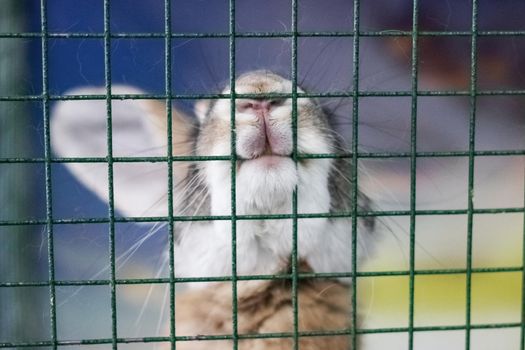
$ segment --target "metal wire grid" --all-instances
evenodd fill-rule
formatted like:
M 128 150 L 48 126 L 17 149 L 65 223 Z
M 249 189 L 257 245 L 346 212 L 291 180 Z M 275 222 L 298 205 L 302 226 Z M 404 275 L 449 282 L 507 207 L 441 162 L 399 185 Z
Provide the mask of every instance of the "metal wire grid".
M 472 22 L 470 31 L 432 32 L 418 30 L 419 0 L 413 0 L 412 31 L 385 31 L 373 32 L 360 30 L 360 0 L 354 0 L 353 30 L 349 32 L 299 32 L 297 27 L 298 0 L 291 0 L 292 12 L 292 32 L 237 33 L 235 25 L 235 0 L 229 0 L 229 33 L 173 33 L 171 26 L 171 0 L 164 0 L 165 18 L 164 33 L 111 33 L 110 0 L 104 0 L 104 33 L 49 33 L 47 23 L 47 0 L 41 0 L 41 33 L 1 33 L 0 38 L 41 38 L 42 60 L 42 95 L 0 96 L 0 101 L 41 101 L 43 106 L 45 146 L 43 158 L 0 158 L 0 164 L 21 163 L 43 163 L 45 167 L 46 218 L 34 220 L 0 220 L 0 226 L 45 225 L 47 230 L 49 280 L 40 282 L 0 282 L 0 288 L 47 286 L 50 292 L 50 340 L 34 342 L 0 343 L 0 348 L 23 347 L 52 347 L 87 344 L 111 344 L 114 350 L 121 343 L 169 342 L 174 350 L 178 341 L 201 340 L 232 340 L 234 350 L 241 339 L 289 337 L 293 339 L 294 349 L 299 349 L 299 337 L 335 335 L 349 335 L 355 350 L 359 334 L 408 332 L 409 350 L 414 348 L 414 332 L 428 331 L 465 330 L 465 348 L 470 350 L 470 334 L 472 329 L 521 328 L 520 350 L 525 350 L 525 266 L 507 267 L 476 268 L 472 266 L 473 217 L 477 214 L 525 213 L 524 207 L 476 209 L 473 202 L 474 176 L 474 164 L 476 156 L 524 156 L 524 149 L 475 151 L 476 96 L 509 95 L 525 95 L 525 90 L 501 90 L 477 91 L 477 38 L 481 36 L 525 36 L 525 31 L 478 31 L 477 21 L 478 9 L 477 0 L 472 0 Z M 172 100 L 214 98 L 231 99 L 231 126 L 235 125 L 235 99 L 240 98 L 261 97 L 261 95 L 235 94 L 235 50 L 236 38 L 256 38 L 285 37 L 292 38 L 292 94 L 273 94 L 268 97 L 286 97 L 292 99 L 293 159 L 342 157 L 352 159 L 351 178 L 354 185 L 358 183 L 357 162 L 364 158 L 410 158 L 410 210 L 362 211 L 357 206 L 357 185 L 352 190 L 353 205 L 350 212 L 303 214 L 297 213 L 297 192 L 294 190 L 292 214 L 266 215 L 236 215 L 235 126 L 231 130 L 231 156 L 172 156 Z M 106 101 L 107 117 L 107 157 L 54 158 L 50 146 L 49 105 L 52 100 L 100 99 Z M 173 93 L 171 82 L 172 67 L 171 48 L 173 38 L 229 38 L 231 94 L 185 95 Z M 190 278 L 176 278 L 174 272 L 174 233 L 177 221 L 228 220 L 232 223 L 232 276 Z M 48 40 L 52 38 L 100 38 L 104 40 L 105 95 L 56 96 L 50 94 L 48 88 Z M 231 160 L 231 216 L 173 216 L 173 161 L 194 161 Z M 166 157 L 112 157 L 112 118 L 111 101 L 115 99 L 164 99 L 166 104 L 168 149 Z M 53 215 L 51 164 L 69 162 L 108 163 L 109 212 L 107 218 L 55 219 Z M 348 92 L 307 94 L 297 92 L 297 38 L 302 37 L 322 37 L 342 36 L 353 38 L 353 90 Z M 236 221 L 258 219 L 293 219 L 292 270 L 290 274 L 241 276 L 236 274 Z M 76 281 L 55 279 L 53 232 L 54 224 L 109 223 L 110 277 L 106 279 Z M 297 154 L 297 99 L 309 97 L 351 97 L 353 103 L 351 152 L 347 154 Z M 232 285 L 232 334 L 209 336 L 177 336 L 175 320 L 175 282 L 231 281 Z M 138 39 L 165 38 L 165 95 L 113 95 L 111 88 L 111 40 L 117 38 L 133 38 Z M 169 229 L 169 278 L 117 279 L 115 272 L 115 222 L 156 222 L 167 222 Z M 299 273 L 297 269 L 297 222 L 299 218 L 352 217 L 351 242 L 353 270 L 343 273 Z M 291 333 L 239 334 L 237 327 L 237 282 L 257 279 L 290 279 L 292 283 L 294 327 Z M 168 166 L 168 217 L 116 217 L 114 209 L 113 164 L 119 162 L 166 162 Z M 416 140 L 418 96 L 470 96 L 470 110 L 469 149 L 464 152 L 418 152 Z M 411 96 L 411 113 L 410 152 L 392 153 L 358 152 L 359 99 L 373 96 Z M 56 295 L 55 288 L 59 286 L 82 286 L 87 285 L 108 285 L 111 292 L 111 338 L 75 340 L 59 340 L 57 334 Z M 408 271 L 357 272 L 357 218 L 371 216 L 408 216 L 410 220 L 410 262 Z M 419 91 L 418 86 L 418 39 L 422 36 L 466 36 L 471 38 L 470 82 L 468 91 Z M 411 91 L 359 91 L 359 51 L 360 37 L 379 37 L 387 36 L 410 37 L 412 42 Z M 340 330 L 299 332 L 298 327 L 297 287 L 300 279 L 350 277 L 352 281 L 352 301 L 353 309 L 350 328 Z M 116 285 L 161 284 L 170 284 L 170 335 L 165 337 L 123 338 L 117 334 Z M 467 260 L 465 269 L 447 269 L 415 270 L 415 249 L 416 217 L 420 215 L 467 215 Z M 468 208 L 458 210 L 416 210 L 416 160 L 422 157 L 468 157 Z M 357 279 L 377 276 L 409 276 L 409 327 L 362 329 L 357 327 Z M 415 277 L 423 275 L 446 275 L 463 273 L 466 277 L 466 325 L 414 327 Z M 471 324 L 471 309 L 472 273 L 523 272 L 521 322 L 507 323 Z M 525 262 L 525 233 L 524 229 L 523 258 Z

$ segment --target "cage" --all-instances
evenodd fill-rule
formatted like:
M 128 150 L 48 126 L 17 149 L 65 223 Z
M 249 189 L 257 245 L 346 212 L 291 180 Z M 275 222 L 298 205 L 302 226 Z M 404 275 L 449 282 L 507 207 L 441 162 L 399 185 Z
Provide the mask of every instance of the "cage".
M 523 117 L 525 28 L 522 20 L 525 8 L 518 0 L 505 3 L 478 0 L 435 3 L 428 1 L 335 1 L 328 5 L 314 0 L 268 1 L 132 1 L 112 0 L 67 2 L 57 0 L 21 1 L 2 2 L 0 48 L 3 53 L 0 68 L 2 196 L 4 203 L 0 216 L 1 264 L 0 297 L 0 348 L 148 348 L 192 342 L 227 341 L 235 350 L 243 340 L 258 338 L 289 338 L 296 349 L 302 338 L 347 336 L 353 349 L 395 348 L 524 349 L 524 162 Z M 349 193 L 354 203 L 350 211 L 337 213 L 304 213 L 299 210 L 297 191 L 293 192 L 291 213 L 253 216 L 236 213 L 236 152 L 226 156 L 174 156 L 172 122 L 179 108 L 188 114 L 195 101 L 206 99 L 237 101 L 248 96 L 235 92 L 236 78 L 241 72 L 261 68 L 281 73 L 292 81 L 292 91 L 284 97 L 292 99 L 293 160 L 345 158 L 351 162 L 346 175 L 377 204 L 367 211 L 357 205 L 357 186 Z M 224 276 L 177 277 L 175 273 L 176 235 L 180 223 L 201 220 L 231 221 L 232 274 Z M 231 203 L 228 215 L 195 216 L 174 214 L 176 166 L 188 161 L 230 161 Z M 237 274 L 237 222 L 252 220 L 291 220 L 290 273 L 254 275 Z M 237 287 L 248 280 L 288 280 L 291 286 L 293 330 L 252 335 L 239 332 Z M 177 332 L 176 305 L 180 285 L 212 281 L 231 282 L 231 333 L 218 335 L 182 335 Z M 351 270 L 335 273 L 299 273 L 298 227 L 303 219 L 349 218 L 348 259 L 353 262 Z M 319 278 L 349 278 L 352 303 L 349 327 L 327 331 L 301 331 L 297 292 L 302 280 Z M 98 116 L 105 129 L 98 131 L 105 147 L 97 154 L 56 155 L 51 124 L 54 106 L 65 102 L 84 103 L 85 118 Z M 303 99 L 319 99 L 328 110 L 337 110 L 337 128 L 349 145 L 346 153 L 303 154 L 297 151 L 297 103 Z M 121 136 L 119 118 L 132 113 L 146 100 L 163 103 L 167 120 L 166 149 L 159 153 L 133 149 L 132 136 Z M 160 187 L 144 176 L 145 192 L 166 193 L 166 207 L 148 211 L 154 203 L 141 203 L 142 197 L 124 197 L 122 179 L 162 169 Z M 384 235 L 366 263 L 357 263 L 359 218 L 374 218 Z M 101 173 L 104 203 L 67 171 L 74 165 L 81 174 Z M 125 202 L 137 203 L 129 213 L 122 213 L 119 204 Z M 221 82 L 234 87 L 231 94 L 218 93 Z M 71 88 L 89 85 L 96 87 L 71 93 Z M 235 150 L 235 129 L 231 129 L 231 149 Z M 169 252 L 166 259 L 160 261 L 161 251 Z M 232 107 L 231 124 L 236 118 Z

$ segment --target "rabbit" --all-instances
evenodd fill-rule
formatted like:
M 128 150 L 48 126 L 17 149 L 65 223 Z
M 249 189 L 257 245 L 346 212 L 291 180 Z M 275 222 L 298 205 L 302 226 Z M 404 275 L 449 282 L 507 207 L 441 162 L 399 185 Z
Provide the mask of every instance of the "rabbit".
M 349 177 L 350 163 L 343 159 L 299 159 L 296 164 L 292 158 L 293 149 L 292 130 L 292 98 L 266 98 L 262 97 L 253 99 L 236 99 L 236 210 L 236 215 L 263 214 L 292 214 L 292 194 L 297 186 L 297 213 L 324 213 L 349 212 L 352 208 L 352 185 Z M 182 277 L 194 277 L 232 275 L 231 222 L 226 220 L 182 222 L 176 249 L 176 275 Z M 293 244 L 291 219 L 275 220 L 237 220 L 237 274 L 274 274 L 290 256 Z M 352 270 L 351 243 L 351 217 L 299 219 L 297 237 L 298 257 L 318 273 L 348 272 Z M 185 185 L 188 189 L 182 202 L 180 215 L 231 215 L 231 160 L 194 162 Z M 200 100 L 195 109 L 200 122 L 193 151 L 196 156 L 227 156 L 231 155 L 230 124 L 230 99 Z M 343 148 L 341 141 L 330 125 L 327 115 L 315 100 L 300 97 L 297 101 L 297 154 L 312 153 L 316 154 L 339 153 Z M 236 93 L 243 94 L 292 93 L 292 82 L 270 71 L 253 71 L 241 75 L 236 81 Z M 374 220 L 370 218 L 358 218 L 358 244 L 369 253 L 371 246 L 370 234 L 374 231 Z M 366 210 L 371 204 L 367 197 L 359 193 L 357 206 Z M 228 95 L 231 88 L 227 87 L 221 92 Z M 360 247 L 358 257 L 363 256 Z
M 292 132 L 292 98 L 237 98 L 235 107 L 236 152 L 236 215 L 267 214 L 292 214 L 292 195 L 297 188 L 297 212 L 310 214 L 351 212 L 353 186 L 348 176 L 351 166 L 349 160 L 341 158 L 292 159 L 294 148 Z M 175 242 L 175 277 L 216 277 L 232 275 L 232 229 L 230 220 L 176 222 Z M 174 162 L 174 214 L 188 216 L 231 215 L 231 160 L 215 161 Z M 291 218 L 270 220 L 238 220 L 236 231 L 236 271 L 237 275 L 274 274 L 290 268 L 290 257 L 293 247 L 293 222 Z M 297 257 L 302 271 L 321 273 L 349 273 L 353 270 L 351 217 L 325 218 L 297 218 Z M 230 99 L 200 100 L 195 106 L 198 124 L 175 108 L 173 115 L 173 155 L 216 156 L 231 156 Z M 290 281 L 257 280 L 238 282 L 238 333 L 293 332 L 292 290 Z M 188 282 L 191 288 L 176 297 L 177 335 L 222 334 L 232 333 L 231 284 L 224 282 Z M 300 280 L 298 284 L 298 323 L 300 331 L 346 330 L 350 327 L 351 304 L 350 278 Z M 329 117 L 318 102 L 311 98 L 298 98 L 297 102 L 297 154 L 331 154 L 345 152 L 343 142 L 330 124 Z M 114 126 L 141 123 L 144 135 L 158 148 L 153 156 L 165 156 L 166 119 L 163 105 L 157 102 L 142 103 L 142 113 L 127 113 L 122 121 L 114 120 Z M 240 94 L 290 94 L 293 82 L 269 71 L 253 71 L 241 75 L 236 81 L 236 92 Z M 54 140 L 65 139 L 72 143 L 89 138 L 86 128 L 64 103 L 56 108 L 53 123 Z M 300 337 L 299 343 L 303 349 L 349 349 L 349 335 Z M 358 260 L 371 250 L 374 221 L 371 217 L 359 217 L 358 222 Z M 291 349 L 292 338 L 285 338 L 242 339 L 239 344 L 241 349 Z M 168 179 L 154 191 L 144 194 L 146 202 L 158 204 L 149 208 L 157 215 L 162 215 L 167 198 L 162 191 Z M 182 341 L 177 344 L 180 349 L 231 348 L 231 341 Z M 373 205 L 364 194 L 358 192 L 356 206 L 367 211 Z M 88 156 L 102 156 L 105 151 L 105 135 L 98 140 L 98 153 Z M 86 182 L 86 175 L 72 163 L 70 167 L 75 174 Z M 54 149 L 63 150 L 65 142 L 61 140 Z M 130 93 L 117 86 L 114 93 Z M 107 194 L 100 190 L 99 196 L 107 200 Z M 231 89 L 227 86 L 221 93 L 229 94 Z M 127 201 L 137 200 L 130 193 Z
M 344 175 L 350 168 L 349 162 L 339 159 L 317 159 L 299 160 L 297 167 L 291 157 L 293 151 L 292 130 L 292 100 L 285 98 L 274 99 L 263 97 L 252 99 L 239 98 L 236 102 L 236 152 L 238 159 L 236 166 L 236 214 L 291 214 L 291 200 L 294 188 L 298 187 L 298 212 L 305 213 L 342 212 L 351 210 L 351 183 Z M 231 225 L 229 221 L 183 223 L 175 253 L 175 274 L 182 277 L 223 276 L 231 274 Z M 237 224 L 237 274 L 271 274 L 290 267 L 289 258 L 292 247 L 292 220 L 240 220 Z M 255 334 L 273 332 L 293 332 L 292 290 L 290 281 L 263 281 L 242 281 L 238 283 L 238 334 Z M 352 268 L 350 219 L 317 219 L 299 220 L 297 243 L 301 271 L 326 272 L 350 272 Z M 232 288 L 230 283 L 199 283 L 192 284 L 202 288 L 181 294 L 176 298 L 176 335 L 215 335 L 232 333 Z M 300 331 L 332 331 L 350 329 L 351 294 L 347 279 L 335 280 L 308 279 L 300 280 L 298 290 L 298 322 Z M 195 162 L 190 168 L 187 182 L 195 181 L 182 202 L 180 213 L 188 215 L 230 215 L 230 161 L 208 162 Z M 200 124 L 195 140 L 194 155 L 231 155 L 230 122 L 230 100 L 202 100 L 195 105 Z M 337 153 L 343 149 L 341 141 L 330 125 L 327 116 L 314 99 L 297 99 L 297 120 L 298 130 L 297 149 L 299 153 Z M 292 82 L 269 71 L 254 71 L 240 76 L 236 82 L 236 92 L 250 94 L 291 93 Z M 300 337 L 299 344 L 302 349 L 350 349 L 349 335 Z M 286 338 L 241 339 L 238 346 L 242 349 L 292 349 L 293 339 Z M 181 349 L 230 349 L 232 341 L 180 341 L 177 346 Z M 374 222 L 370 219 L 359 219 L 359 244 L 370 244 L 367 236 L 373 232 Z M 371 205 L 365 196 L 359 192 L 359 206 L 367 208 Z M 222 93 L 229 94 L 231 89 L 225 88 Z
M 292 98 L 248 99 L 239 98 L 236 102 L 236 215 L 265 214 L 292 214 L 292 194 L 297 186 L 297 212 L 301 214 L 347 213 L 352 210 L 352 186 L 349 176 L 351 165 L 348 159 L 339 158 L 299 159 L 296 165 L 292 157 Z M 177 222 L 174 270 L 177 277 L 212 277 L 232 274 L 231 220 Z M 174 161 L 174 214 L 188 216 L 231 215 L 231 160 L 185 162 Z M 198 125 L 182 112 L 174 108 L 173 117 L 173 155 L 230 156 L 230 99 L 199 100 L 195 107 Z M 352 240 L 351 217 L 336 218 L 299 218 L 297 235 L 298 258 L 305 261 L 315 273 L 343 273 L 352 271 Z M 292 219 L 270 220 L 237 220 L 237 274 L 273 274 L 290 258 L 292 248 Z M 82 101 L 93 105 L 92 109 L 81 109 L 65 100 L 55 108 L 52 123 L 53 150 L 63 156 L 106 156 L 106 133 L 93 137 L 94 130 L 105 130 L 105 105 L 97 101 Z M 113 141 L 113 156 L 134 156 L 130 150 L 144 148 L 138 144 L 152 145 L 152 157 L 166 156 L 166 118 L 163 104 L 154 101 L 140 104 L 141 110 L 114 112 L 113 130 L 131 130 L 128 136 Z M 148 208 L 147 216 L 167 216 L 167 181 L 157 172 L 166 167 L 166 162 L 152 162 L 142 178 L 136 173 L 133 188 L 124 187 L 120 175 L 139 170 L 125 162 L 113 164 L 120 171 L 114 171 L 115 205 L 126 216 L 144 216 L 143 212 L 133 207 Z M 317 101 L 310 98 L 298 98 L 297 103 L 297 153 L 331 154 L 345 152 L 342 141 L 329 122 L 329 117 Z M 241 75 L 236 82 L 236 93 L 244 94 L 292 93 L 292 82 L 270 71 L 253 71 Z M 82 163 L 70 162 L 66 166 L 103 199 L 108 200 L 107 188 L 99 183 L 107 177 L 107 168 L 99 167 L 99 177 L 82 170 Z M 373 217 L 358 217 L 358 259 L 372 251 Z M 364 194 L 358 193 L 358 209 L 369 210 L 372 204 Z M 136 89 L 113 87 L 114 93 L 141 93 Z M 77 151 L 82 143 L 92 143 L 91 152 L 87 154 Z M 90 124 L 89 120 L 101 115 L 99 123 Z M 221 93 L 230 94 L 227 86 Z M 129 142 L 127 150 L 122 140 Z M 81 89 L 73 93 L 87 93 Z

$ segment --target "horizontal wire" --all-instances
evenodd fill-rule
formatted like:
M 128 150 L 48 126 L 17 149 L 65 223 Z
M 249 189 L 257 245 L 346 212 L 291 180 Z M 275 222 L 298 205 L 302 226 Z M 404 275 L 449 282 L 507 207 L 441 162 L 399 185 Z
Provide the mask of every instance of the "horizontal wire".
M 297 93 L 297 98 L 337 98 L 354 97 L 354 95 L 361 97 L 411 97 L 413 92 L 400 90 L 401 91 L 361 91 L 357 92 L 349 91 L 341 91 L 310 93 Z M 201 94 L 193 93 L 191 94 L 174 94 L 170 95 L 162 94 L 111 94 L 111 100 L 141 100 L 145 99 L 162 100 L 168 99 L 177 100 L 212 99 L 230 99 L 230 94 Z M 51 101 L 99 100 L 106 100 L 108 96 L 99 94 L 67 95 L 52 95 L 46 96 L 37 94 L 35 95 L 0 95 L 0 101 L 40 101 L 46 98 Z M 427 97 L 438 97 L 471 96 L 470 92 L 466 90 L 418 90 L 416 96 Z M 525 89 L 511 89 L 509 90 L 480 90 L 476 91 L 476 96 L 517 96 L 525 95 Z M 291 93 L 246 93 L 244 94 L 236 94 L 236 98 L 240 99 L 245 98 L 291 98 Z
M 159 163 L 171 161 L 231 161 L 231 156 L 174 156 L 169 158 L 164 156 L 124 157 L 112 157 L 113 163 Z M 48 159 L 52 163 L 107 163 L 107 157 L 59 157 Z M 421 158 L 426 157 L 430 158 L 439 157 L 469 157 L 470 151 L 429 151 L 427 152 L 416 152 L 416 157 Z M 409 158 L 412 154 L 409 152 L 359 152 L 356 158 Z M 525 149 L 516 149 L 514 150 L 495 150 L 475 151 L 473 156 L 521 156 L 525 155 Z M 301 154 L 297 155 L 297 159 L 327 159 L 352 158 L 354 154 L 348 153 L 337 154 L 335 153 L 322 153 L 318 154 Z M 13 157 L 11 158 L 0 158 L 0 164 L 5 163 L 45 163 L 47 158 L 35 158 Z
M 237 32 L 233 34 L 227 33 L 198 33 L 194 32 L 182 33 L 172 33 L 168 35 L 162 32 L 152 33 L 153 32 L 143 33 L 116 33 L 112 32 L 109 37 L 112 39 L 163 39 L 170 36 L 172 39 L 205 39 L 222 38 L 227 39 L 232 37 L 239 38 L 292 38 L 295 34 L 292 32 Z M 39 32 L 24 32 L 14 33 L 6 32 L 0 34 L 0 38 L 40 38 L 44 36 L 53 39 L 104 39 L 105 34 L 94 32 L 90 33 L 82 32 L 65 33 L 61 32 L 56 32 L 43 34 Z M 355 31 L 303 31 L 296 33 L 297 37 L 354 37 Z M 358 36 L 363 37 L 412 37 L 412 31 L 394 30 L 385 30 L 383 31 L 362 31 L 358 32 Z M 496 37 L 503 36 L 525 36 L 525 30 L 488 30 L 476 32 L 478 36 Z M 472 36 L 472 31 L 418 31 L 416 35 L 421 36 L 438 37 L 443 36 L 447 37 L 452 36 Z
M 351 335 L 353 331 L 359 334 L 403 333 L 409 331 L 409 327 L 391 327 L 389 328 L 362 328 L 354 330 L 346 329 L 322 331 L 299 331 L 297 336 L 302 337 L 334 336 Z M 109 344 L 113 343 L 113 338 L 102 338 L 98 339 L 66 340 L 58 340 L 56 345 L 63 346 Z M 273 333 L 241 334 L 235 335 L 239 340 L 246 339 L 292 338 L 294 337 L 294 332 L 277 332 Z M 224 340 L 232 340 L 233 336 L 230 334 L 212 335 L 180 336 L 175 337 L 175 341 L 201 341 Z M 116 343 L 145 343 L 168 342 L 173 338 L 169 336 L 161 336 L 157 337 L 121 338 L 116 339 Z M 417 326 L 410 329 L 416 332 L 466 330 L 466 325 L 448 325 L 446 326 Z M 33 342 L 6 342 L 0 343 L 0 348 L 23 347 L 41 347 L 53 345 L 53 341 L 37 341 Z M 521 327 L 521 323 L 515 322 L 513 323 L 473 324 L 469 329 L 492 329 L 515 328 Z
M 112 281 L 108 279 L 78 280 L 55 280 L 53 282 L 55 286 L 67 287 L 78 286 L 92 286 L 109 285 Z M 163 284 L 169 284 L 172 280 L 168 277 L 166 278 L 145 278 L 123 279 L 115 279 L 115 284 L 120 285 Z M 382 277 L 401 277 L 410 275 L 410 270 L 398 270 L 396 271 L 367 271 L 357 272 L 355 276 L 361 278 Z M 355 277 L 351 272 L 317 273 L 303 273 L 299 272 L 297 275 L 299 279 L 323 279 L 346 278 Z M 216 277 L 176 277 L 173 281 L 177 283 L 231 282 L 232 276 L 218 276 Z M 466 274 L 467 268 L 451 268 L 449 269 L 430 269 L 414 270 L 414 275 L 449 275 Z M 521 266 L 512 266 L 508 267 L 496 267 L 472 268 L 470 272 L 483 274 L 488 273 L 506 273 L 521 272 L 525 269 Z M 258 280 L 289 280 L 294 275 L 290 274 L 271 274 L 267 275 L 238 275 L 237 280 L 245 281 Z M 49 281 L 18 281 L 14 282 L 0 282 L 0 288 L 41 287 L 49 286 Z
M 50 224 L 94 224 L 109 223 L 109 219 L 104 217 L 98 218 L 75 218 L 53 219 Z M 162 222 L 168 221 L 172 218 L 168 216 L 154 216 L 150 217 L 114 217 L 115 223 L 129 223 Z M 383 211 L 365 211 L 356 213 L 358 217 L 377 217 L 400 216 L 407 216 L 411 214 L 411 210 L 385 210 Z M 231 220 L 231 215 L 207 215 L 203 216 L 173 216 L 173 220 L 177 222 L 198 221 L 212 221 Z M 472 210 L 473 214 L 496 214 L 525 213 L 525 207 L 508 207 L 506 208 L 478 208 Z M 235 219 L 242 220 L 275 220 L 292 219 L 296 216 L 292 214 L 259 214 L 255 215 L 238 215 Z M 426 210 L 416 210 L 414 214 L 418 216 L 431 215 L 464 215 L 469 213 L 468 209 L 430 209 Z M 352 212 L 338 212 L 334 213 L 298 213 L 296 218 L 303 219 L 334 218 L 347 218 L 352 217 Z M 0 226 L 35 225 L 45 225 L 48 221 L 45 219 L 29 219 L 27 220 L 0 220 Z

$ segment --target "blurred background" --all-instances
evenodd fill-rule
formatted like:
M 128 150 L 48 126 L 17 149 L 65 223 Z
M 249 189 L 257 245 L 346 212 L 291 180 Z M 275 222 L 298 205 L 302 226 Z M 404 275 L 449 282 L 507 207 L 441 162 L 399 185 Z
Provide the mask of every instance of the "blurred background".
M 172 81 L 175 94 L 215 93 L 228 81 L 229 43 L 227 38 L 172 39 Z M 56 280 L 108 279 L 108 229 L 107 224 L 54 225 Z M 301 37 L 298 41 L 298 75 L 301 86 L 309 92 L 343 92 L 352 90 L 352 37 Z M 60 95 L 77 86 L 104 86 L 104 43 L 100 38 L 49 38 L 48 43 L 48 86 L 50 95 Z M 360 91 L 411 91 L 411 38 L 406 36 L 367 36 L 360 38 Z M 468 151 L 470 105 L 468 96 L 430 96 L 418 98 L 418 151 Z M 432 91 L 470 90 L 470 36 L 423 36 L 419 40 L 419 90 Z M 410 97 L 365 97 L 359 103 L 359 147 L 366 152 L 406 152 L 410 150 Z M 61 340 L 111 337 L 110 291 L 107 286 L 57 287 L 57 331 Z M 0 288 L 0 343 L 50 340 L 49 287 L 43 287 Z M 48 277 L 47 233 L 45 225 L 0 226 L 0 283 L 46 281 Z M 525 150 L 524 93 L 478 96 L 475 146 L 477 150 Z M 466 268 L 467 215 L 429 216 L 416 217 L 416 269 Z M 473 225 L 473 267 L 523 267 L 523 212 L 503 214 L 475 214 Z M 111 39 L 112 84 L 126 84 L 154 94 L 165 93 L 164 39 Z M 467 209 L 468 157 L 445 157 L 418 159 L 416 209 Z M 524 155 L 475 157 L 474 208 L 524 208 Z M 118 224 L 116 228 L 117 278 L 167 277 L 163 254 L 167 245 L 167 230 L 154 225 Z M 46 218 L 44 163 L 1 163 L 0 168 L 0 222 Z M 525 36 L 480 36 L 478 40 L 478 91 L 525 90 Z M 466 277 L 462 274 L 415 277 L 415 326 L 465 325 Z M 522 322 L 522 272 L 474 273 L 472 289 L 472 324 Z M 42 101 L 0 100 L 0 158 L 42 158 L 44 154 L 44 126 Z M 365 328 L 408 327 L 409 280 L 407 276 L 360 278 L 358 286 L 359 309 Z M 161 325 L 168 319 L 164 286 L 128 285 L 117 287 L 118 337 L 138 337 L 167 334 Z M 42 94 L 42 54 L 40 37 L 9 38 L 0 36 L 0 96 L 37 95 Z M 359 183 L 380 210 L 409 210 L 410 162 L 407 158 L 360 160 Z M 54 219 L 107 217 L 108 206 L 74 177 L 63 164 L 51 164 L 53 212 Z M 392 271 L 409 269 L 409 217 L 382 217 L 378 223 L 377 248 L 359 271 Z M 47 0 L 48 28 L 51 33 L 103 33 L 103 0 Z M 228 1 L 177 0 L 171 6 L 173 33 L 228 33 Z M 237 38 L 236 72 L 265 68 L 291 76 L 291 40 L 287 38 Z M 164 33 L 164 0 L 111 0 L 111 31 L 115 33 Z M 238 32 L 286 32 L 291 30 L 291 4 L 282 0 L 237 1 L 236 26 Z M 352 31 L 353 4 L 346 0 L 298 0 L 298 31 Z M 471 0 L 438 1 L 420 0 L 419 29 L 427 31 L 469 31 L 471 27 Z M 361 30 L 393 32 L 412 29 L 412 2 L 408 0 L 361 1 Z M 518 0 L 496 1 L 479 0 L 479 31 L 525 31 L 525 2 Z M 40 32 L 41 20 L 39 0 L 3 0 L 0 4 L 0 33 Z M 472 330 L 472 349 L 518 349 L 520 340 L 520 328 Z M 416 332 L 415 349 L 465 349 L 465 331 Z M 352 99 L 323 98 L 320 102 L 332 111 L 332 120 L 338 132 L 351 142 Z M 407 349 L 409 340 L 406 332 L 363 335 L 363 349 Z M 177 101 L 178 107 L 191 114 L 192 100 Z M 140 345 L 118 345 L 127 349 L 143 349 Z M 87 171 L 101 165 L 85 164 Z M 88 347 L 110 349 L 109 344 Z M 154 232 L 146 241 L 143 232 Z

